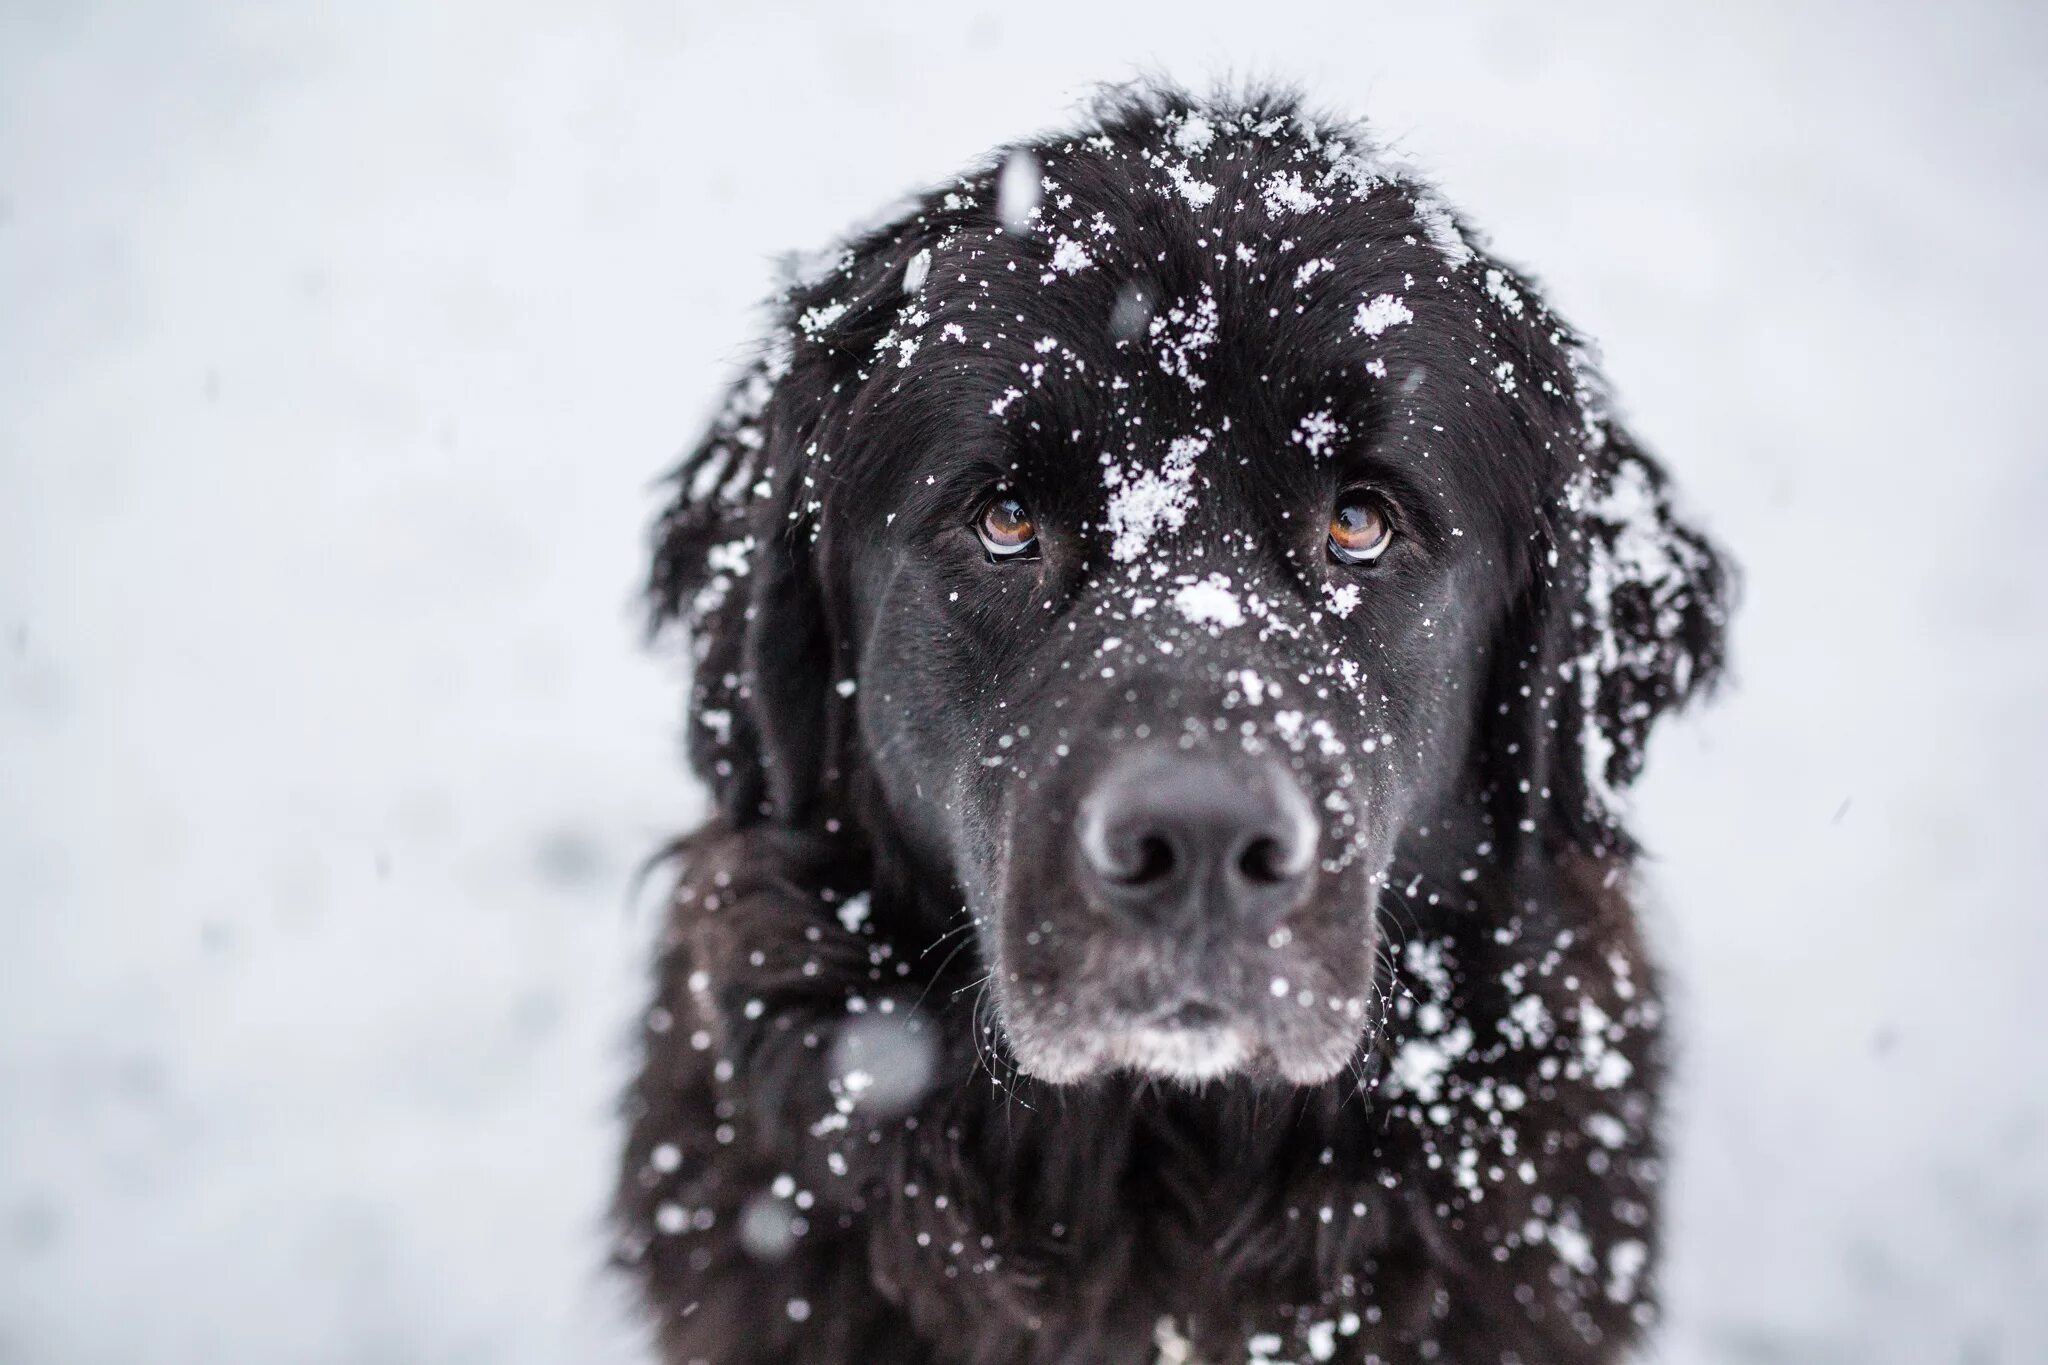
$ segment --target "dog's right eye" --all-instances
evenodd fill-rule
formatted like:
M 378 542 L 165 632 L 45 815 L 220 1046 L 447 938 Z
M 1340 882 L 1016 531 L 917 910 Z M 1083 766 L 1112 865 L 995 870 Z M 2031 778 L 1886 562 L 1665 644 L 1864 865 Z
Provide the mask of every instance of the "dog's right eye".
M 993 560 L 1006 560 L 1029 556 L 1035 553 L 1037 542 L 1036 528 L 1028 510 L 1015 496 L 999 493 L 985 504 L 976 522 L 976 531 L 983 547 Z

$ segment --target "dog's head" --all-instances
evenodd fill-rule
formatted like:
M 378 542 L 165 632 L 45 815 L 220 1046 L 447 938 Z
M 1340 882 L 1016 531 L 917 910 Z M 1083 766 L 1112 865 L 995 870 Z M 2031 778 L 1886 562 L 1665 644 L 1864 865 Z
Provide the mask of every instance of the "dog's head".
M 1436 194 L 1354 129 L 1319 124 L 1278 98 L 1208 106 L 1152 92 L 1115 100 L 1085 132 L 1017 149 L 857 241 L 786 295 L 768 348 L 679 478 L 658 538 L 652 588 L 656 616 L 694 629 L 693 756 L 731 818 L 863 831 L 880 854 L 972 913 L 1008 1044 L 1025 1071 L 1059 1082 L 1122 1066 L 1194 1081 L 1242 1069 L 1311 1084 L 1337 1074 L 1357 1051 L 1370 1013 L 1378 896 L 1398 856 L 1433 837 L 1463 870 L 1568 851 L 1625 857 L 1615 798 L 1636 774 L 1652 720 L 1711 680 L 1721 661 L 1723 571 L 1708 544 L 1672 517 L 1661 472 L 1608 420 L 1581 344 L 1522 277 L 1479 251 Z

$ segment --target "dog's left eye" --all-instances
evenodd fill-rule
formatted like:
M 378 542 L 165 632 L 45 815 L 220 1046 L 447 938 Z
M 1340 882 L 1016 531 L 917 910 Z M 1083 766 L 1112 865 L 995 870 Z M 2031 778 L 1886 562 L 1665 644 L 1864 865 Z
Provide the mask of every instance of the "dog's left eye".
M 976 531 L 983 547 L 993 559 L 1003 560 L 1029 556 L 1035 551 L 1037 543 L 1036 527 L 1028 510 L 1015 496 L 999 493 L 985 504 L 976 522 Z
M 1392 517 L 1385 503 L 1370 491 L 1355 490 L 1341 495 L 1332 513 L 1328 541 L 1330 552 L 1335 559 L 1348 564 L 1365 564 L 1378 560 L 1392 544 L 1394 537 Z

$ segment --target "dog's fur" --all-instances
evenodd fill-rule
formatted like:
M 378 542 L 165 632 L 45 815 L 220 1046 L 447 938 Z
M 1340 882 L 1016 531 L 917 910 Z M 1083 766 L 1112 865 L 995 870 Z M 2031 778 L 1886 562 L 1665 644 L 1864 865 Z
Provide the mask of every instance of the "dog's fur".
M 1355 128 L 1317 121 L 1277 94 L 1200 101 L 1156 88 L 1106 95 L 1087 129 L 1036 143 L 933 192 L 787 290 L 767 350 L 677 477 L 650 579 L 656 625 L 687 625 L 696 649 L 690 751 L 718 813 L 682 841 L 617 1202 L 621 1258 L 643 1285 L 668 1362 L 1609 1362 L 1654 1322 L 1661 1010 L 1629 901 L 1634 850 L 1617 813 L 1653 720 L 1714 681 L 1721 663 L 1725 573 L 1711 545 L 1672 516 L 1662 472 L 1610 418 L 1583 345 L 1521 275 L 1484 254 L 1435 193 Z M 1164 746 L 1225 762 L 1282 762 L 1329 826 L 1312 892 L 1282 931 L 1251 940 L 1202 925 L 1165 937 L 1109 928 L 1074 873 L 1074 813 L 1092 783 L 1127 755 Z M 1359 573 L 1322 553 L 1331 497 L 1359 478 L 1392 492 L 1402 540 Z M 991 563 L 967 529 L 991 489 L 1027 493 L 1044 542 L 1036 562 Z M 1230 1039 L 1143 1031 L 1146 1001 L 1215 998 L 1237 1021 Z

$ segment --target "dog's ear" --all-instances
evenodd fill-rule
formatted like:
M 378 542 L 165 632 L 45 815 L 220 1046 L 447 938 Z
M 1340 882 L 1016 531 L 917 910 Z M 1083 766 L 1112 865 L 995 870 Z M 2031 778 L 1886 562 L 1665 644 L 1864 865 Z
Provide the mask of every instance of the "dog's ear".
M 786 340 L 772 338 L 766 353 L 734 387 L 709 431 L 670 477 L 671 498 L 655 525 L 647 593 L 650 635 L 677 625 L 687 628 L 693 664 L 686 736 L 692 766 L 710 786 L 722 812 L 737 826 L 790 813 L 813 782 L 823 691 L 822 610 L 807 561 L 811 546 L 792 506 L 792 455 L 781 428 L 792 354 Z
M 1543 529 L 1532 539 L 1529 587 L 1512 613 L 1496 662 L 1495 709 L 1506 725 L 1497 740 L 1493 784 L 1511 809 L 1521 835 L 1534 835 L 1554 853 L 1561 845 L 1598 857 L 1631 855 L 1635 848 L 1623 824 L 1623 794 L 1640 773 L 1654 722 L 1714 686 L 1723 670 L 1731 575 L 1716 547 L 1675 511 L 1666 473 L 1606 412 L 1597 377 L 1575 353 L 1572 366 L 1577 411 L 1562 427 L 1556 444 L 1574 453 L 1575 465 L 1551 500 Z
M 837 684 L 852 676 L 853 642 L 822 567 L 821 520 L 834 447 L 843 440 L 859 389 L 906 301 L 905 276 L 917 255 L 917 217 L 872 233 L 838 254 L 820 277 L 792 285 L 780 299 L 763 353 L 734 386 L 708 432 L 669 478 L 670 500 L 655 525 L 647 595 L 651 636 L 680 625 L 689 634 L 694 662 L 687 741 L 692 766 L 710 785 L 723 815 L 740 827 L 765 819 L 799 825 L 814 815 L 839 784 L 853 709 Z

